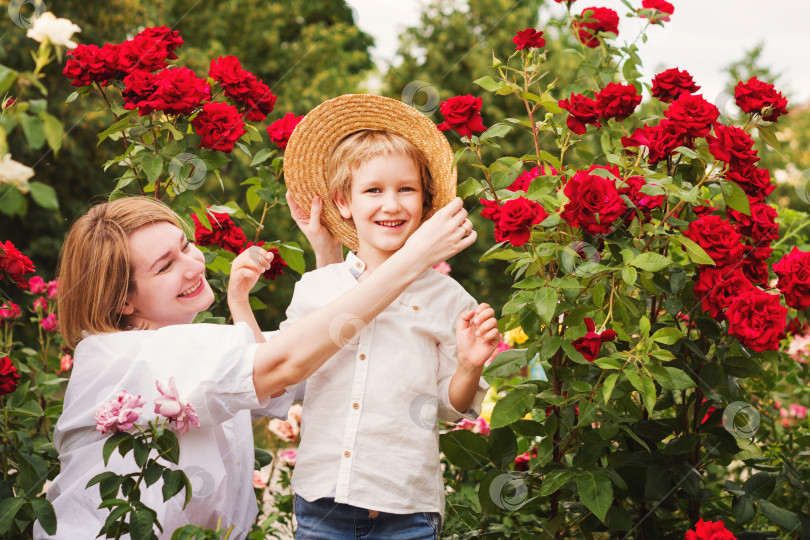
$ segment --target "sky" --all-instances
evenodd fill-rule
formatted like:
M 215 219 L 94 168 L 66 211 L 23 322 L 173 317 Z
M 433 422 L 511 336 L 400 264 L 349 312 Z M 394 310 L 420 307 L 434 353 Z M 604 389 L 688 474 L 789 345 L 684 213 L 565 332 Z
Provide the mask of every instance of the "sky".
M 810 49 L 810 0 L 679 0 L 669 0 L 675 7 L 674 14 L 664 28 L 655 26 L 649 30 L 647 43 L 637 42 L 648 81 L 655 73 L 673 67 L 687 70 L 702 89 L 703 96 L 721 107 L 729 98 L 722 93 L 727 79 L 723 69 L 732 62 L 742 59 L 745 52 L 760 43 L 765 44 L 761 62 L 775 73 L 781 74 L 776 87 L 789 98 L 789 106 L 810 101 L 810 61 L 807 53 Z M 374 58 L 383 72 L 395 56 L 399 33 L 407 27 L 418 24 L 422 0 L 347 0 L 354 13 L 356 25 L 375 38 Z M 618 42 L 633 41 L 639 32 L 641 21 L 623 17 L 628 10 L 620 0 L 579 0 L 573 4 L 573 11 L 578 13 L 587 7 L 608 7 L 617 11 L 621 18 Z M 565 6 L 548 1 L 552 9 L 564 14 Z M 630 0 L 631 4 L 640 6 L 642 0 Z

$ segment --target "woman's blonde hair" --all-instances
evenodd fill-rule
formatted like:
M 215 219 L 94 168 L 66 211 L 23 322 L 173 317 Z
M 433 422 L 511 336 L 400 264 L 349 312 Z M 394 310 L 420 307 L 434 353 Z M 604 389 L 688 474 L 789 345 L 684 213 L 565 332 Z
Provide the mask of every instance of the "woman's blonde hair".
M 435 185 L 425 153 L 406 138 L 388 131 L 376 130 L 363 130 L 352 134 L 341 140 L 332 151 L 327 162 L 327 177 L 329 201 L 334 201 L 336 194 L 348 203 L 351 199 L 350 195 L 352 178 L 352 172 L 375 157 L 395 155 L 406 156 L 412 159 L 420 175 L 423 191 L 423 218 L 430 209 L 435 192 Z
M 67 345 L 74 348 L 85 330 L 90 334 L 114 332 L 126 329 L 128 323 L 122 314 L 128 295 L 135 290 L 127 238 L 137 229 L 153 223 L 168 222 L 185 231 L 187 226 L 165 203 L 144 197 L 126 197 L 113 201 L 93 206 L 73 224 L 68 233 L 59 255 L 58 270 L 59 285 L 57 299 L 59 329 Z

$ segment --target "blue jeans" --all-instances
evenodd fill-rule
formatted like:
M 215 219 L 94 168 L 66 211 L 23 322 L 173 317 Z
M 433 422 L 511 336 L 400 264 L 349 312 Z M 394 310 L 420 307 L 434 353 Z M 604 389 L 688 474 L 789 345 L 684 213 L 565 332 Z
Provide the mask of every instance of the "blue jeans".
M 295 494 L 294 510 L 298 525 L 295 540 L 437 540 L 440 529 L 440 515 L 436 513 L 421 512 L 409 514 L 397 514 L 381 512 L 374 518 L 370 517 L 368 510 L 344 504 L 336 503 L 332 498 L 323 498 L 310 502 Z

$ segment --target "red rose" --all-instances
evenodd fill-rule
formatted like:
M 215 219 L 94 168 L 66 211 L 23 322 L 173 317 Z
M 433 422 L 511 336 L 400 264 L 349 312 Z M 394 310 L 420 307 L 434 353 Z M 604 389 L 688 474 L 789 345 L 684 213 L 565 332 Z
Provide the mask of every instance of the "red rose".
M 754 142 L 746 132 L 738 127 L 715 124 L 714 130 L 715 136 L 707 136 L 708 147 L 713 156 L 718 160 L 728 163 L 734 163 L 739 166 L 748 165 L 752 164 L 758 161 L 757 151 L 753 149 Z
M 780 115 L 787 114 L 787 101 L 780 92 L 776 91 L 774 85 L 766 83 L 752 76 L 746 84 L 741 81 L 735 86 L 735 99 L 736 103 L 744 112 L 760 114 L 764 120 L 771 122 L 775 122 Z
M 678 133 L 671 122 L 667 120 L 663 120 L 655 126 L 645 126 L 642 128 L 637 128 L 630 137 L 622 137 L 621 142 L 625 149 L 635 147 L 646 147 L 648 150 L 648 161 L 651 166 L 671 156 L 674 150 L 680 146 L 688 146 L 685 142 L 681 133 Z
M 615 181 L 591 174 L 587 171 L 579 171 L 565 184 L 564 193 L 569 199 L 560 216 L 572 225 L 583 229 L 592 235 L 609 233 L 616 219 L 620 218 L 627 209 L 616 188 Z
M 494 222 L 495 226 L 494 233 L 495 240 L 498 242 L 505 240 L 498 227 L 501 213 L 501 206 L 495 201 L 483 199 L 479 199 L 483 207 L 480 213 L 481 216 Z
M 193 71 L 186 67 L 166 69 L 158 73 L 153 83 L 155 88 L 154 92 L 146 99 L 142 109 L 147 114 L 155 110 L 176 115 L 190 115 L 202 102 L 211 99 L 210 85 L 204 80 L 198 77 Z
M 295 128 L 304 117 L 305 116 L 296 116 L 292 113 L 287 113 L 284 117 L 274 122 L 267 127 L 267 132 L 272 142 L 279 146 L 280 149 L 285 150 L 290 137 Z
M 800 310 L 810 307 L 810 253 L 801 251 L 794 246 L 791 252 L 782 257 L 780 261 L 772 266 L 778 277 L 777 288 L 784 294 L 787 305 Z
M 157 71 L 166 67 L 170 53 L 169 49 L 170 43 L 149 35 L 139 35 L 131 40 L 126 41 L 115 47 L 117 54 L 114 60 L 116 69 L 125 73 L 130 73 L 137 70 L 149 72 Z
M 471 137 L 473 132 L 481 132 L 487 130 L 483 123 L 480 113 L 482 105 L 482 98 L 469 95 L 457 96 L 451 98 L 446 101 L 441 102 L 440 111 L 444 118 L 444 122 L 437 126 L 439 130 L 444 131 L 453 130 L 463 137 Z
M 754 288 L 753 284 L 746 278 L 737 266 L 727 266 L 718 268 L 706 266 L 701 268 L 698 280 L 693 291 L 700 300 L 704 312 L 708 312 L 714 319 L 721 321 L 725 319 L 724 312 L 737 296 Z
M 278 249 L 274 247 L 266 249 L 274 255 L 269 268 L 263 273 L 263 277 L 267 279 L 276 280 L 278 276 L 282 275 L 284 272 L 283 268 L 289 266 L 282 258 Z M 263 246 L 265 241 L 259 241 L 255 243 L 248 242 L 244 249 L 247 249 L 252 246 Z
M 178 58 L 173 52 L 185 43 L 178 31 L 173 30 L 167 26 L 146 28 L 135 37 L 146 37 L 157 40 L 162 43 L 168 53 L 167 59 L 173 60 Z
M 779 346 L 779 342 L 784 336 L 784 331 L 786 326 L 787 308 L 780 304 L 780 295 L 765 293 L 756 287 L 746 292 L 739 294 L 727 308 L 726 313 L 729 323 L 729 334 L 737 338 L 743 346 L 750 348 L 756 351 L 777 350 Z
M 139 109 L 139 115 L 143 116 L 152 111 L 147 104 L 150 97 L 156 90 L 156 83 L 157 75 L 142 71 L 134 71 L 126 76 L 123 80 L 125 87 L 122 91 L 122 95 L 125 109 L 130 110 Z
M 4 242 L 0 242 L 0 271 L 5 272 L 8 277 L 21 289 L 29 289 L 28 279 L 24 278 L 24 274 L 35 272 L 35 267 L 30 259 L 17 250 L 11 241 Z
M 584 321 L 586 325 L 587 331 L 586 335 L 573 341 L 572 346 L 584 356 L 587 361 L 591 362 L 596 359 L 600 350 L 602 343 L 614 341 L 617 335 L 615 331 L 611 330 L 606 330 L 600 333 L 595 333 L 595 325 L 592 319 L 586 317 Z
M 116 66 L 118 61 L 110 55 L 117 56 L 114 46 L 108 44 L 101 48 L 95 45 L 80 45 L 68 51 L 65 68 L 62 72 L 67 78 L 72 79 L 71 85 L 77 87 L 87 86 L 95 82 L 105 87 L 110 80 L 115 78 L 117 71 Z
M 524 30 L 518 31 L 517 35 L 513 37 L 513 41 L 516 47 L 516 50 L 520 50 L 526 48 L 540 48 L 545 46 L 545 41 L 543 38 L 543 32 L 538 32 L 532 28 L 528 28 Z
M 226 95 L 239 102 L 243 102 L 250 93 L 252 85 L 256 79 L 253 74 L 243 69 L 237 57 L 233 56 L 226 56 L 211 60 L 209 71 L 209 77 L 219 82 Z
M 201 138 L 200 146 L 229 153 L 233 150 L 235 143 L 246 131 L 243 122 L 242 117 L 234 106 L 219 102 L 208 102 L 203 107 L 201 112 L 191 121 L 195 131 Z
M 596 101 L 580 94 L 576 94 L 572 93 L 569 100 L 561 100 L 557 102 L 559 106 L 570 113 L 567 119 L 567 125 L 570 130 L 579 135 L 584 134 L 587 129 L 587 124 L 591 124 L 598 128 L 602 127 L 598 120 L 601 115 Z
M 16 389 L 20 376 L 16 368 L 8 357 L 5 356 L 0 359 L 0 396 L 8 394 L 12 392 Z
M 741 237 L 730 223 L 719 216 L 708 215 L 690 223 L 688 230 L 685 235 L 700 245 L 712 259 L 717 267 L 736 264 L 741 261 L 744 250 Z
M 716 106 L 710 103 L 699 95 L 684 94 L 674 101 L 665 112 L 665 116 L 670 120 L 676 132 L 690 138 L 706 137 L 720 114 Z
M 548 214 L 540 204 L 522 197 L 515 199 L 507 200 L 500 209 L 500 216 L 496 227 L 500 230 L 500 234 L 503 240 L 507 240 L 514 246 L 520 246 L 529 241 L 532 227 L 547 218 Z
M 623 185 L 619 189 L 619 194 L 627 197 L 642 213 L 644 217 L 644 221 L 649 220 L 651 211 L 662 206 L 664 199 L 663 195 L 652 196 L 642 192 L 641 190 L 647 183 L 644 177 L 640 176 L 632 176 L 623 181 Z M 627 222 L 631 221 L 636 212 L 630 211 Z
M 579 41 L 590 48 L 594 48 L 599 47 L 598 33 L 612 33 L 618 35 L 619 15 L 613 10 L 608 8 L 598 7 L 590 7 L 584 9 L 581 15 L 574 23 L 574 29 L 577 33 Z
M 208 217 L 213 229 L 208 229 L 202 225 L 196 215 L 192 214 L 192 218 L 195 224 L 195 240 L 198 245 L 203 246 L 216 246 L 229 251 L 235 254 L 239 254 L 243 251 L 246 241 L 245 235 L 241 228 L 234 223 L 228 214 L 224 213 L 209 212 Z
M 514 463 L 516 470 L 525 472 L 529 470 L 529 463 L 531 459 L 537 457 L 537 447 L 533 447 L 531 450 L 524 453 L 520 455 L 515 458 Z
M 642 6 L 643 10 L 657 10 L 650 18 L 651 23 L 652 22 L 662 21 L 667 22 L 671 21 L 669 15 L 674 14 L 674 6 L 664 0 L 642 0 Z M 641 17 L 647 18 L 647 16 L 644 12 L 640 10 Z
M 759 168 L 752 164 L 732 162 L 726 175 L 726 179 L 736 182 L 748 195 L 760 201 L 764 200 L 775 188 L 770 179 L 770 175 L 768 170 Z
M 692 94 L 701 88 L 694 83 L 692 76 L 685 70 L 682 71 L 676 68 L 671 68 L 656 75 L 653 79 L 652 83 L 651 94 L 662 102 L 669 103 L 681 96 L 685 94 Z
M 507 189 L 513 192 L 520 191 L 527 192 L 530 184 L 533 180 L 541 175 L 555 175 L 559 173 L 552 166 L 533 167 L 530 171 L 525 171 L 520 175 L 516 179 Z
M 687 531 L 684 540 L 737 540 L 735 536 L 729 531 L 725 527 L 722 521 L 713 522 L 709 521 L 704 521 L 702 517 L 696 524 L 694 530 Z
M 750 216 L 730 208 L 728 210 L 728 215 L 738 223 L 738 229 L 741 234 L 750 238 L 754 243 L 759 245 L 779 238 L 778 230 L 779 226 L 775 221 L 778 214 L 775 209 L 749 196 Z
M 21 311 L 20 306 L 12 302 L 8 301 L 0 304 L 0 322 L 1 324 L 4 320 L 17 318 L 21 316 Z
M 273 109 L 276 102 L 277 96 L 273 94 L 268 86 L 260 80 L 254 80 L 250 87 L 250 91 L 245 98 L 245 110 L 246 116 L 249 121 L 258 122 L 265 120 L 267 116 Z
M 596 94 L 595 99 L 600 115 L 605 118 L 613 118 L 617 120 L 622 120 L 630 116 L 641 101 L 642 97 L 636 91 L 633 85 L 624 85 L 611 82 L 600 92 Z
M 769 244 L 755 246 L 744 245 L 745 251 L 742 268 L 743 274 L 752 282 L 758 284 L 766 284 L 769 279 L 769 271 L 767 261 L 774 251 Z

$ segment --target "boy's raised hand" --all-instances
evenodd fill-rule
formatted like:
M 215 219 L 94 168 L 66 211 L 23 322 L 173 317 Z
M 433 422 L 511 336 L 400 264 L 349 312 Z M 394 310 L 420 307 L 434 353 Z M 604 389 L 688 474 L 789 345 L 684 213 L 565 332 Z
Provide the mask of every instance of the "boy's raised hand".
M 228 285 L 228 300 L 229 304 L 236 303 L 246 303 L 251 289 L 257 282 L 259 278 L 265 271 L 269 269 L 274 256 L 272 252 L 267 251 L 258 246 L 252 246 L 236 257 L 231 265 L 230 279 Z
M 487 303 L 482 303 L 473 311 L 465 312 L 461 316 L 456 329 L 456 335 L 459 366 L 473 370 L 481 370 L 486 362 L 492 355 L 500 339 L 500 333 L 497 327 L 497 321 L 494 310 Z
M 286 197 L 290 211 L 292 217 L 311 245 L 316 255 L 316 263 L 318 267 L 343 261 L 342 245 L 333 238 L 328 229 L 322 225 L 320 220 L 323 209 L 324 201 L 317 195 L 313 197 L 309 214 L 303 211 L 288 191 Z

